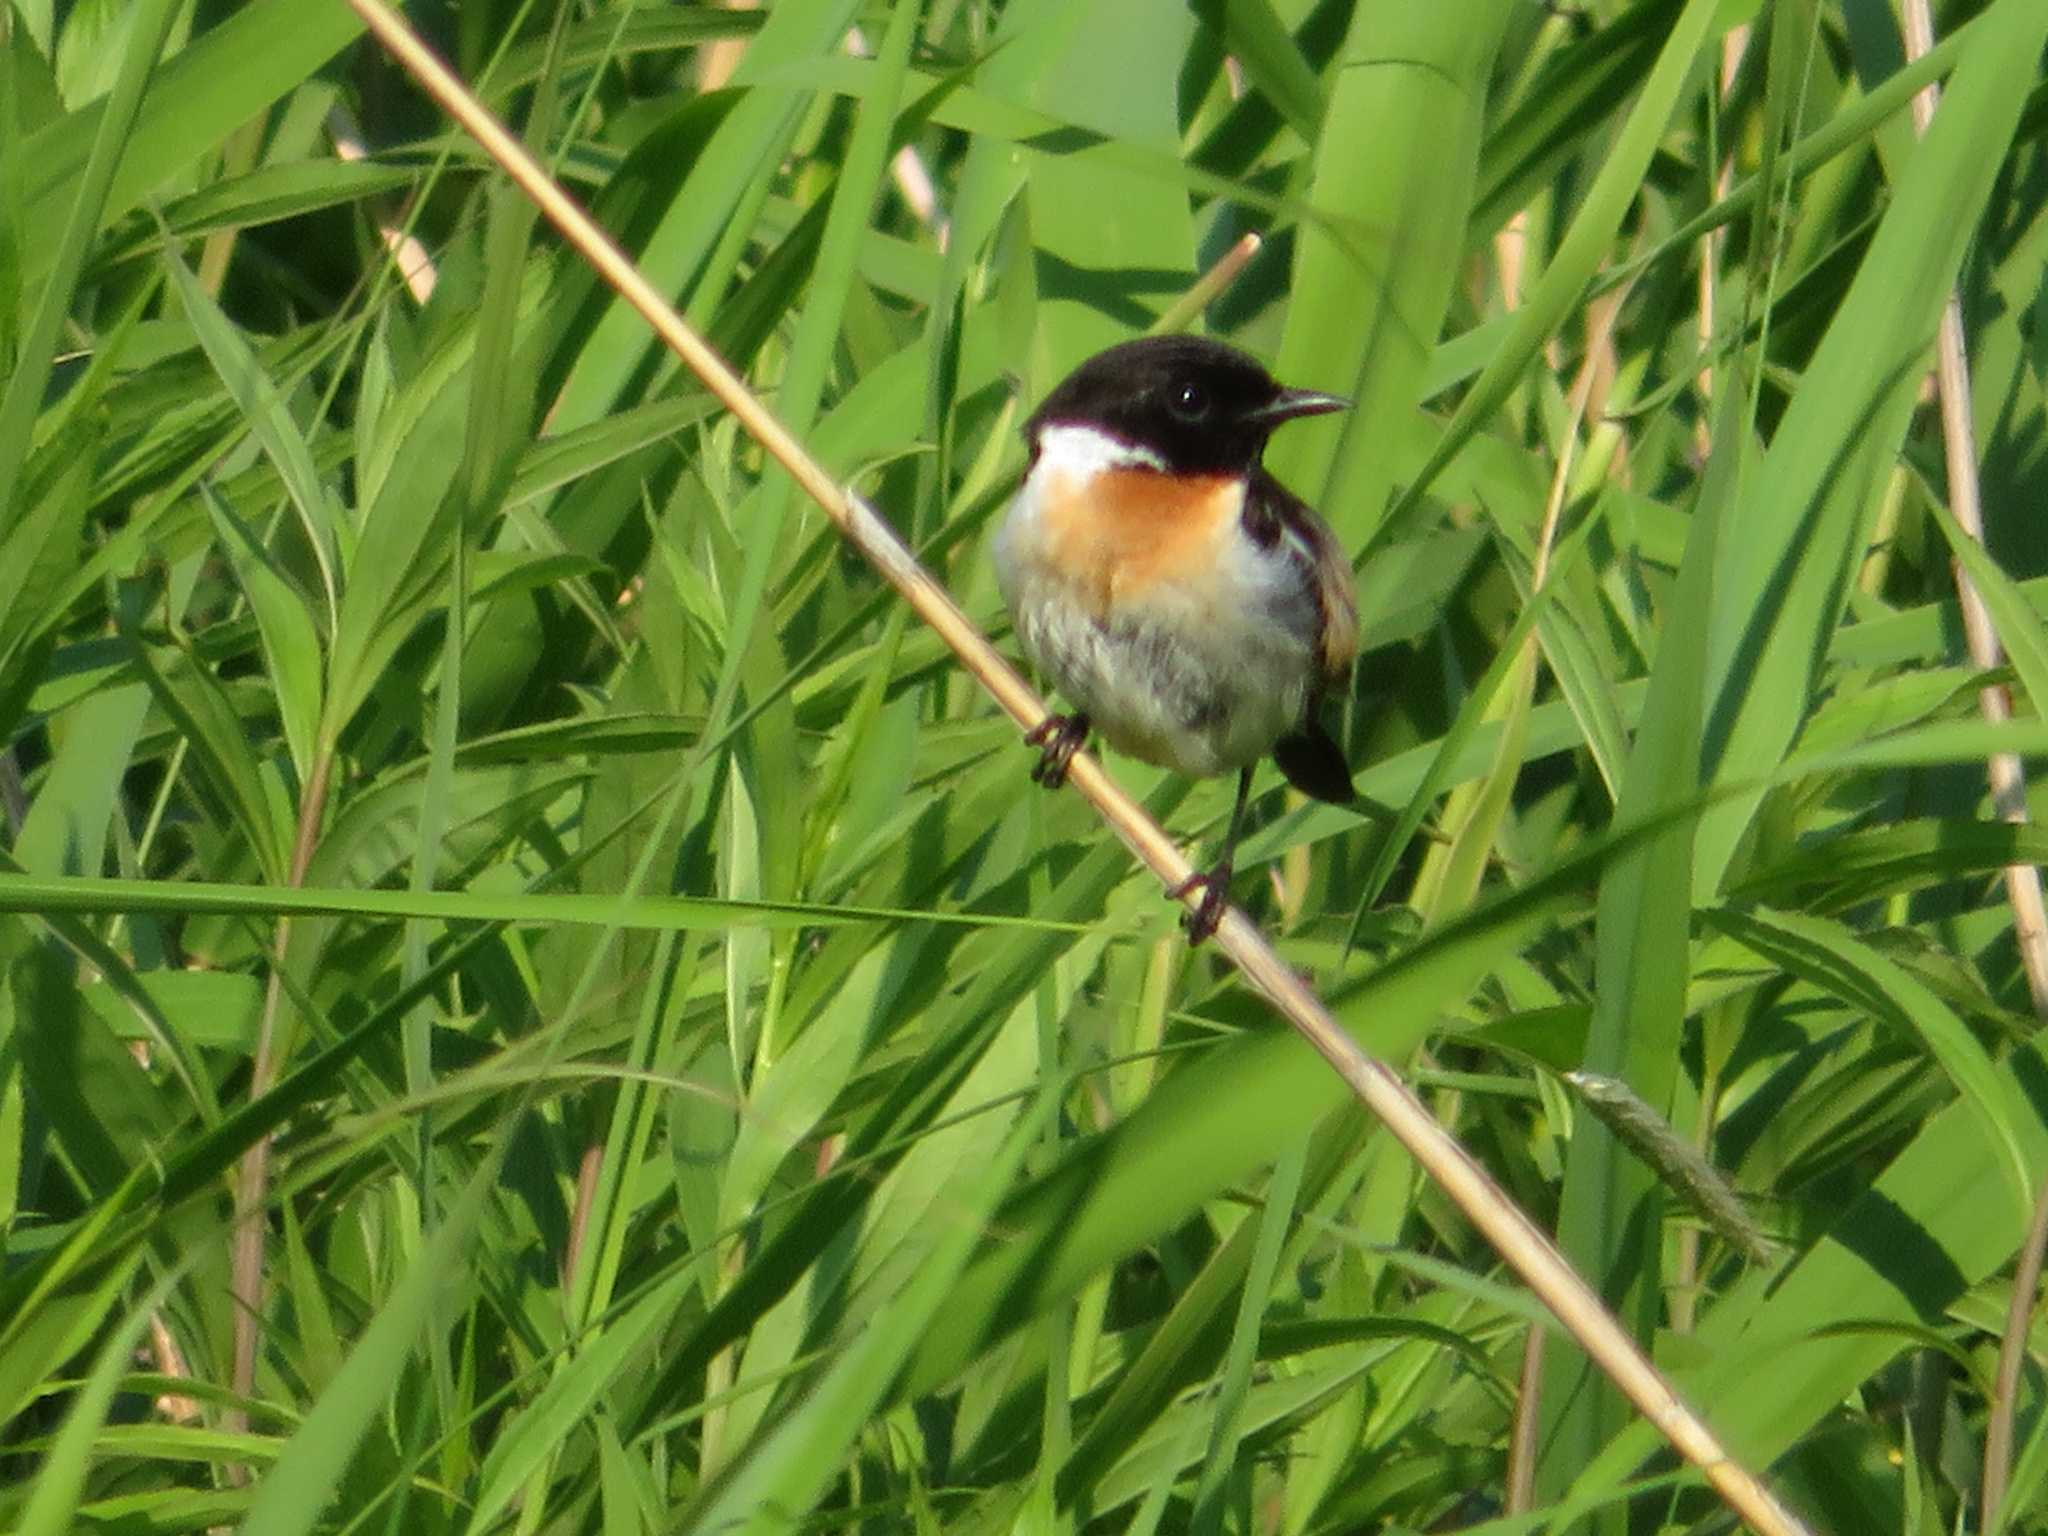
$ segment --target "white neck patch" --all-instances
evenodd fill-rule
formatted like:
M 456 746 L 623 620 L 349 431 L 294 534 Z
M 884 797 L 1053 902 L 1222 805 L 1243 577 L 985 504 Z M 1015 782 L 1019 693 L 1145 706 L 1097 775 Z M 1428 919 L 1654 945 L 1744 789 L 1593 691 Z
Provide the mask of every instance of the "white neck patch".
M 1150 450 L 1124 441 L 1092 426 L 1073 423 L 1050 424 L 1037 434 L 1038 470 L 1082 482 L 1106 471 L 1139 468 L 1163 472 L 1166 463 Z

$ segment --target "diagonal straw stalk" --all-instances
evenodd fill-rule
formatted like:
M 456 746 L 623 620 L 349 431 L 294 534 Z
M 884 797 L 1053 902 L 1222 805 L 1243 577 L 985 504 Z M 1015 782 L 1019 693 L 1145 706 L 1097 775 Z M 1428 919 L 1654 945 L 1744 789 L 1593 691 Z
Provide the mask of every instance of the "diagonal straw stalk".
M 1731 1459 L 1707 1426 L 1684 1404 L 1550 1240 L 1437 1122 L 1391 1068 L 1361 1050 L 1243 912 L 1229 908 L 1214 938 L 1248 980 L 1330 1065 L 1457 1205 L 1594 1361 L 1745 1521 L 1763 1536 L 1793 1536 L 1806 1530 L 1754 1475 Z M 650 325 L 949 647 L 1012 720 L 1028 731 L 1045 721 L 1049 710 L 874 511 L 826 471 L 640 275 L 630 261 L 392 11 L 373 0 L 347 0 L 376 38 L 512 178 L 569 242 Z M 1176 843 L 1086 754 L 1075 755 L 1067 779 L 1168 890 L 1184 886 L 1195 871 Z

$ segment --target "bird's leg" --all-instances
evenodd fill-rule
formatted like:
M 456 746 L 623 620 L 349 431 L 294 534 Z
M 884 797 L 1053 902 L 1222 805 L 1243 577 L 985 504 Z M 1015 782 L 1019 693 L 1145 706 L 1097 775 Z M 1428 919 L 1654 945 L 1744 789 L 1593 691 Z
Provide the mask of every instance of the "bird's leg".
M 1179 901 L 1199 887 L 1203 892 L 1201 902 L 1186 914 L 1184 922 L 1191 947 L 1199 945 L 1215 933 L 1229 904 L 1229 888 L 1233 875 L 1234 854 L 1249 799 L 1254 769 L 1248 765 L 1241 771 L 1235 804 L 1220 856 L 1207 871 L 1195 873 L 1168 894 Z
M 1025 735 L 1025 744 L 1041 748 L 1041 757 L 1030 773 L 1035 782 L 1047 788 L 1057 788 L 1064 782 L 1071 759 L 1085 742 L 1091 727 L 1087 714 L 1077 711 L 1069 715 L 1051 714 Z

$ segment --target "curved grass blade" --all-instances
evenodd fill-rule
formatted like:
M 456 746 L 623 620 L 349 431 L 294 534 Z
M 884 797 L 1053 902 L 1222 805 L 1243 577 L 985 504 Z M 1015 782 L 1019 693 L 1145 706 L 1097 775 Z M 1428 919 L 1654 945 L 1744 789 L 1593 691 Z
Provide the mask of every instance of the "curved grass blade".
M 1975 1117 L 1988 1144 L 1999 1151 L 2022 1226 L 2031 1211 L 2030 1176 L 1999 1069 L 1958 1016 L 1907 970 L 1858 940 L 1837 923 L 1793 913 L 1721 909 L 1705 912 L 1706 920 L 1754 952 L 1924 1045 Z

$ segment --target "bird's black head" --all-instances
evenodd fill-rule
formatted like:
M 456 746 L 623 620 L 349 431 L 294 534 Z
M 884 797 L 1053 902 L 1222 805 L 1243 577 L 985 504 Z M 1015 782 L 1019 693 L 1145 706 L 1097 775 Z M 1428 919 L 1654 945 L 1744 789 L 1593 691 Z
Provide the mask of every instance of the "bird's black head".
M 1283 388 L 1257 361 L 1228 345 L 1204 338 L 1176 335 L 1141 338 L 1112 347 L 1084 362 L 1048 395 L 1024 428 L 1035 453 L 1044 429 L 1062 425 L 1090 427 L 1156 457 L 1165 469 L 1185 473 L 1238 473 L 1257 464 L 1271 430 L 1287 420 L 1345 408 L 1348 402 L 1331 394 Z

